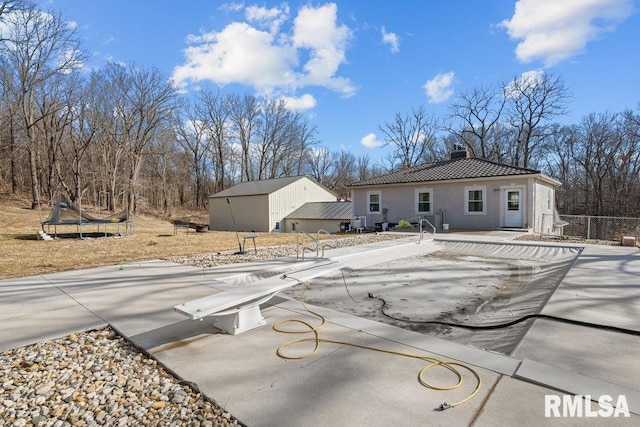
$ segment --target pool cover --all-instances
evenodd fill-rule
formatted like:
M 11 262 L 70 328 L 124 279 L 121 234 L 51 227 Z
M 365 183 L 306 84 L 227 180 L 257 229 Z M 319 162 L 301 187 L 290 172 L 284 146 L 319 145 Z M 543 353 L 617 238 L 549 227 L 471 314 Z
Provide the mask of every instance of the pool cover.
M 514 351 L 533 321 L 529 320 L 511 326 L 480 330 L 446 325 L 442 323 L 476 327 L 487 327 L 508 323 L 528 315 L 539 313 L 580 254 L 583 248 L 530 244 L 435 240 L 422 242 L 425 246 L 422 254 L 398 259 L 398 248 L 388 248 L 389 261 L 385 262 L 384 252 L 370 259 L 370 265 L 364 266 L 360 260 L 357 268 L 345 270 L 343 275 L 314 280 L 306 293 L 305 299 L 308 303 L 383 322 L 407 329 L 435 335 L 471 346 L 507 354 Z M 340 260 L 349 266 L 349 261 L 344 258 Z

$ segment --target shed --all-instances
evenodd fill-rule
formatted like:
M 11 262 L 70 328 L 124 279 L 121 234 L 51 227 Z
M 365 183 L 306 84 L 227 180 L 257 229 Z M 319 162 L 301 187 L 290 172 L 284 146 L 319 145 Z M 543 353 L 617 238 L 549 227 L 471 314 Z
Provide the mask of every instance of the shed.
M 323 229 L 331 233 L 335 233 L 345 231 L 353 216 L 353 203 L 348 201 L 336 202 L 310 202 L 306 203 L 288 215 L 285 219 L 285 230 L 288 232 L 302 231 L 313 232 Z
M 209 230 L 233 231 L 276 232 L 284 231 L 283 221 L 285 217 L 308 202 L 333 202 L 337 201 L 337 195 L 311 178 L 304 176 L 297 176 L 244 182 L 210 196 L 209 203 Z

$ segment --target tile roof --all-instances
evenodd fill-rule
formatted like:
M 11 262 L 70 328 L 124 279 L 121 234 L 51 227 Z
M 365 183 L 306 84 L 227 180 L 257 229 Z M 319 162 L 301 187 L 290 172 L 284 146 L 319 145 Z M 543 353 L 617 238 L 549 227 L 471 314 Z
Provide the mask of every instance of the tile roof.
M 405 183 L 442 181 L 464 179 L 470 179 L 505 176 L 520 176 L 525 175 L 540 174 L 541 171 L 506 165 L 475 157 L 454 159 L 425 164 L 359 182 L 353 183 L 350 187 Z
M 350 220 L 353 216 L 353 202 L 308 202 L 303 205 L 285 217 L 288 219 L 325 219 Z

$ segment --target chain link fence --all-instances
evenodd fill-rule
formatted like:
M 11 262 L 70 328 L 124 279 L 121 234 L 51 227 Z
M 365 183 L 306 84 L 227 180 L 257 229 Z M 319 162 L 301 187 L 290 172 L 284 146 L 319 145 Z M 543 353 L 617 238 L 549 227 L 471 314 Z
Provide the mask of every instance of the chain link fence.
M 578 215 L 559 215 L 560 219 L 569 223 L 564 228 L 564 236 L 577 236 L 588 239 L 620 241 L 622 235 L 636 236 L 636 240 L 640 240 L 640 218 L 627 217 L 594 216 Z

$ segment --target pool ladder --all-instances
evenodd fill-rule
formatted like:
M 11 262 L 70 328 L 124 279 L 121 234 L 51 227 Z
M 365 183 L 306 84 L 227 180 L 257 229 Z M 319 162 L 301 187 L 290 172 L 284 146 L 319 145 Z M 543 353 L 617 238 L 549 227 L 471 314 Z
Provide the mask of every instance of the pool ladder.
M 423 240 L 424 231 L 424 227 L 423 224 L 425 223 L 429 225 L 432 230 L 432 234 L 435 235 L 436 233 L 436 228 L 431 222 L 424 218 L 420 220 L 419 225 L 420 233 L 420 237 L 419 241 Z
M 317 230 L 316 237 L 315 237 L 305 231 L 297 231 L 296 256 L 297 260 L 304 259 L 305 250 L 311 251 L 315 251 L 317 257 L 320 253 L 320 249 L 322 251 L 322 255 L 324 258 L 324 252 L 325 248 L 336 248 L 339 240 L 331 233 L 324 229 Z M 300 238 L 305 236 L 308 237 L 313 242 L 311 246 L 306 245 Z M 325 234 L 331 238 L 332 240 L 328 242 L 325 240 L 320 241 L 320 234 Z

